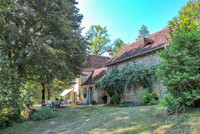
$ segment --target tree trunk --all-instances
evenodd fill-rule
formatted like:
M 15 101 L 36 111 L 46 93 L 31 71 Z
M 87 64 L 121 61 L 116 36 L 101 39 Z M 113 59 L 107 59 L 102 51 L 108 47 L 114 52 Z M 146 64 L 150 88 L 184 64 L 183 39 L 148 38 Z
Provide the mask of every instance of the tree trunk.
M 45 84 L 43 83 L 41 83 L 42 87 L 42 103 L 45 103 Z
M 51 96 L 51 89 L 47 87 L 48 96 L 48 100 L 50 100 Z

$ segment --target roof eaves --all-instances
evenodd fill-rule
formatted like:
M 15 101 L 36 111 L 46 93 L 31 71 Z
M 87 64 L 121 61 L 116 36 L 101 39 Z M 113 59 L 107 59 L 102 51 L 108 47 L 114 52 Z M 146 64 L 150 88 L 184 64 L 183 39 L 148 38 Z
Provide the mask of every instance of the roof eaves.
M 166 47 L 167 45 L 163 46 L 161 46 L 154 49 L 149 50 L 138 54 L 136 54 L 132 56 L 125 58 L 121 60 L 110 63 L 106 64 L 105 67 L 107 67 L 118 63 L 121 62 L 134 58 L 148 53 L 161 49 Z

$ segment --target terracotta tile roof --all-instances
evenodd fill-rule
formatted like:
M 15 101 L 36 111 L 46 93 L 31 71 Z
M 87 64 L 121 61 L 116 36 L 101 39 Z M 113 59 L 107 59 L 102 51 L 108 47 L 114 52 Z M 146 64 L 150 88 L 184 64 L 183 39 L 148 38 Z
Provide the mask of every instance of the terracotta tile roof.
M 145 46 L 144 39 L 137 40 L 137 41 L 124 47 L 113 57 L 107 62 L 106 66 L 110 66 L 120 62 L 123 62 L 132 58 L 146 54 L 150 52 L 152 52 L 163 48 L 167 45 L 169 45 L 170 37 L 169 32 L 168 34 L 169 29 L 168 27 L 161 30 L 146 37 L 145 38 L 149 39 L 154 41 L 154 43 L 147 45 L 146 44 Z
M 95 71 L 93 70 L 98 69 L 104 67 L 106 63 L 107 63 L 110 58 L 109 57 L 94 55 L 89 55 L 88 58 L 87 63 L 86 61 L 87 68 L 83 70 L 86 71 Z
M 89 85 L 94 84 L 107 73 L 107 68 L 105 67 L 102 68 L 94 70 L 93 74 L 80 86 L 86 85 Z

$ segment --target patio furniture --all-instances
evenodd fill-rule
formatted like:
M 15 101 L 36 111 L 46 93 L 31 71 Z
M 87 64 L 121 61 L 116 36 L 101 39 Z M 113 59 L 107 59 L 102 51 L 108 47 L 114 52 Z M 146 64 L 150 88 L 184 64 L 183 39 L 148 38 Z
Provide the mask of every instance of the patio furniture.
M 80 103 L 81 104 L 87 105 L 87 100 L 81 100 Z
M 70 104 L 74 101 L 71 100 L 66 101 Z
M 69 102 L 67 100 L 66 98 L 64 101 L 61 101 L 61 107 L 62 107 Z
M 52 105 L 52 101 L 50 100 L 48 100 L 46 104 L 47 107 L 48 105 L 51 109 Z

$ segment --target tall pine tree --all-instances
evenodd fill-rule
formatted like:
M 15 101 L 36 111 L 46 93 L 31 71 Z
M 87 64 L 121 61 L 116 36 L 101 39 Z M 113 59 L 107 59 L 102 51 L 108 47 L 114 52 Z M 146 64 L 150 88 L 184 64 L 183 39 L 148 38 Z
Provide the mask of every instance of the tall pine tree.
M 141 29 L 140 27 L 138 38 L 136 40 L 142 39 L 143 38 L 149 35 L 149 32 L 146 26 L 144 25 L 142 25 Z

